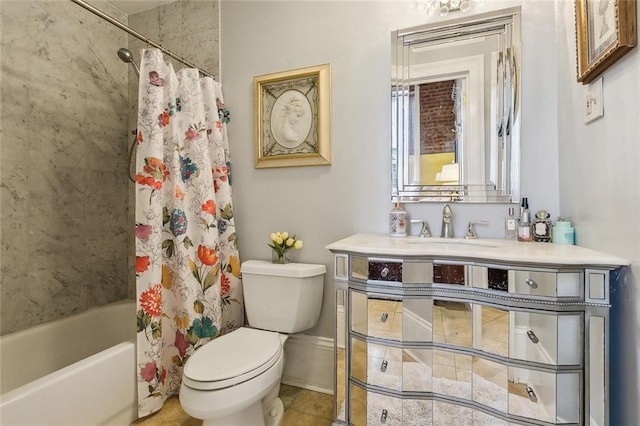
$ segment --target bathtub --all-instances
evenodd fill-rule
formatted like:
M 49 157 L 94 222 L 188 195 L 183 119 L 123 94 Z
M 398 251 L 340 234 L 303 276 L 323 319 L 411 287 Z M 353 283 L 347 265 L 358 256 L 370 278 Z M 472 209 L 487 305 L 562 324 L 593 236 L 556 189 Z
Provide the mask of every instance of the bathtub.
M 126 301 L 95 308 L 86 312 L 0 337 L 0 422 L 3 426 L 24 425 L 119 425 L 128 425 L 137 418 L 135 358 L 135 301 Z

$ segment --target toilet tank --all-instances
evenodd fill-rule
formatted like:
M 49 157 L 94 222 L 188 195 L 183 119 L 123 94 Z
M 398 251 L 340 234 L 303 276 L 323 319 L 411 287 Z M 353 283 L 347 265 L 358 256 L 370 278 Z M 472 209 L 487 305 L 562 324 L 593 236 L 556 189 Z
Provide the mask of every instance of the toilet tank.
M 321 310 L 326 269 L 325 265 L 296 263 L 280 264 L 275 264 L 268 261 L 254 260 L 249 260 L 242 263 L 241 269 L 246 316 L 250 327 L 285 333 L 295 333 L 311 328 L 317 323 Z

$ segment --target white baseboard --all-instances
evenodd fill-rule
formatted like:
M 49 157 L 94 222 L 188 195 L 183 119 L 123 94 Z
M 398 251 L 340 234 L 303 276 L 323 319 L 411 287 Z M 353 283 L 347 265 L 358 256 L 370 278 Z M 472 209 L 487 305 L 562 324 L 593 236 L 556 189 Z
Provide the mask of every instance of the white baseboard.
M 285 354 L 285 362 L 282 383 L 327 394 L 333 394 L 334 374 L 334 340 L 330 338 L 299 334 L 289 336 L 284 346 Z

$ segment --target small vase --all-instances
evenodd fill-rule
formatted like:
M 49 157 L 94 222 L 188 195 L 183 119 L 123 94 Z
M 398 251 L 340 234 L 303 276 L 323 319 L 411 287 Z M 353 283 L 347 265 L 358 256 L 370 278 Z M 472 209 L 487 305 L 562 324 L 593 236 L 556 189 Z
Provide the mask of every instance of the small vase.
M 286 251 L 281 252 L 275 251 L 277 250 L 272 250 L 272 263 L 279 264 L 285 264 L 289 263 L 289 259 L 288 259 Z

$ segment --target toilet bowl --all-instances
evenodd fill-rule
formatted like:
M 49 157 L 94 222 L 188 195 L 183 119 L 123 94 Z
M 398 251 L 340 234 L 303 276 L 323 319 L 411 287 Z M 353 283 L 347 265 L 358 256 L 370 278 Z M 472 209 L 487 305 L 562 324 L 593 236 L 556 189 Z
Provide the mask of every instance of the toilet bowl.
M 198 350 L 199 357 L 192 357 L 185 366 L 180 393 L 180 402 L 184 410 L 190 415 L 204 420 L 203 425 L 262 425 L 267 424 L 263 416 L 266 410 L 270 424 L 277 424 L 270 421 L 282 413 L 276 402 L 284 361 L 282 344 L 286 337 L 274 332 L 242 327 L 209 343 Z M 269 405 L 263 408 L 263 399 L 275 390 L 275 395 Z
M 288 336 L 283 333 L 293 333 L 310 328 L 317 322 L 322 301 L 323 286 L 326 269 L 324 265 L 300 264 L 275 265 L 264 261 L 245 261 L 242 266 L 245 307 L 250 327 L 242 327 L 215 339 L 196 350 L 185 364 L 179 398 L 184 411 L 192 417 L 203 419 L 203 426 L 277 426 L 281 424 L 284 410 L 282 402 L 278 397 L 284 362 L 283 346 Z

